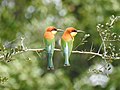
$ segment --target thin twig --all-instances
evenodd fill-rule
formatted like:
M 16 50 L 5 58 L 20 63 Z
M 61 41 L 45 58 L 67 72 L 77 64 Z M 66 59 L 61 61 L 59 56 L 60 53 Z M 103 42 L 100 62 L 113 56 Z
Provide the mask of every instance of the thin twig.
M 117 16 L 111 21 L 110 25 L 111 27 L 118 18 Z
M 103 43 L 100 45 L 100 47 L 98 51 L 98 53 L 101 51 Z
M 72 51 L 73 54 L 86 54 L 98 56 L 104 59 L 108 59 L 109 59 L 109 56 L 105 57 L 104 56 L 104 55 L 97 52 L 98 53 L 93 52 L 81 51 Z M 18 52 L 12 54 L 11 56 L 12 56 L 26 52 L 37 52 L 35 51 L 40 52 L 42 52 L 46 50 L 43 48 L 39 49 L 27 49 L 22 51 L 18 51 Z M 116 59 L 114 60 L 119 59 L 120 59 L 120 57 L 111 57 L 111 59 Z M 55 51 L 60 52 L 62 50 L 58 49 L 54 49 Z M 4 55 L 2 55 L 1 54 L 0 59 L 3 59 L 4 57 Z M 107 58 L 107 57 L 108 57 L 108 58 Z

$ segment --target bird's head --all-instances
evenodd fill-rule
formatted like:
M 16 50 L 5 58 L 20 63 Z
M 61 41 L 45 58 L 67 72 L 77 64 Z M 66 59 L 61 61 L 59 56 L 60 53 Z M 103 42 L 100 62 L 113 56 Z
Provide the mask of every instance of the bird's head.
M 53 26 L 49 26 L 46 30 L 48 32 L 50 32 L 55 35 L 57 32 L 64 32 L 60 29 L 57 29 L 57 28 Z
M 76 36 L 76 34 L 80 32 L 84 32 L 85 31 L 78 30 L 72 27 L 70 27 L 66 29 L 66 32 L 70 34 L 72 37 Z
M 53 26 L 49 26 L 46 30 L 46 32 L 50 32 L 55 35 L 57 32 L 57 28 Z

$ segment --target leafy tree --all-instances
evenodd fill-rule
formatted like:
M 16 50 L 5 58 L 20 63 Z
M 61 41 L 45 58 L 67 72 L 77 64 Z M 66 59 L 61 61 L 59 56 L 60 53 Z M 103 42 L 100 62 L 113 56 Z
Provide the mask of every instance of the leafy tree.
M 120 69 L 119 62 L 119 58 L 116 60 L 117 57 L 119 57 L 119 45 L 120 34 L 119 30 L 120 26 L 119 17 L 120 7 L 119 0 L 88 0 L 28 0 L 0 0 L 0 55 L 1 59 L 0 68 L 0 89 L 5 90 L 16 90 L 14 89 L 23 90 L 54 90 L 81 90 L 79 89 L 85 90 L 89 89 L 90 90 L 101 90 L 106 89 L 104 90 L 114 89 L 119 90 L 119 67 Z M 43 38 L 43 34 L 46 27 L 51 25 L 59 28 L 64 29 L 71 26 L 77 28 L 75 29 L 80 29 L 84 30 L 86 34 L 78 34 L 75 38 L 74 48 L 73 51 L 88 52 L 95 52 L 94 55 L 88 54 L 79 54 L 75 52 L 70 56 L 71 67 L 67 68 L 62 66 L 64 60 L 61 52 L 55 51 L 54 57 L 55 71 L 47 71 L 46 67 L 46 57 L 44 52 L 31 52 L 34 48 L 39 49 L 44 48 Z M 102 79 L 96 79 L 99 75 L 103 75 L 106 79 L 106 83 L 102 82 L 105 85 L 100 85 L 99 82 Z M 56 48 L 60 48 L 59 41 L 62 33 L 57 35 L 56 42 Z M 98 51 L 101 56 L 94 56 Z M 98 84 L 91 84 L 94 79 Z M 105 38 L 105 46 L 104 46 L 102 38 Z M 95 78 L 91 78 L 93 74 Z M 16 54 L 17 51 L 21 54 Z M 114 40 L 116 41 L 109 41 Z

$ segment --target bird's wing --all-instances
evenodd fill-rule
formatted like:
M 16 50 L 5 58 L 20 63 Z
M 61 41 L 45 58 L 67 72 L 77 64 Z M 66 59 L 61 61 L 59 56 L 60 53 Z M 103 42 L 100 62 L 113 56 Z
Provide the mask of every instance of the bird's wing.
M 69 51 L 69 57 L 72 51 L 73 45 L 73 40 L 69 40 L 71 41 L 68 41 L 68 45 Z
M 61 44 L 63 52 L 67 54 L 69 56 L 70 56 L 73 46 L 73 41 L 72 40 L 68 41 L 63 41 L 65 40 L 61 39 Z
M 49 53 L 53 53 L 55 45 L 55 39 L 48 39 L 44 38 L 45 46 L 46 51 Z

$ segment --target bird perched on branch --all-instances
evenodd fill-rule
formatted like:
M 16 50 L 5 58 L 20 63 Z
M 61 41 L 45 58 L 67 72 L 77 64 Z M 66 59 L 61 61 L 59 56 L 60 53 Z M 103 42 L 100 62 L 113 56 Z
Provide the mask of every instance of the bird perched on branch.
M 48 70 L 54 70 L 53 60 L 52 59 L 54 51 L 55 43 L 55 35 L 57 32 L 58 30 L 58 32 L 63 30 L 59 29 L 57 29 L 57 28 L 53 26 L 48 26 L 50 27 L 46 28 L 46 30 L 44 34 L 45 50 L 46 50 L 47 58 L 48 66 Z
M 76 30 L 75 28 L 71 27 L 70 27 L 66 29 L 63 34 L 61 40 L 61 45 L 63 53 L 63 57 L 64 55 L 65 61 L 64 66 L 70 66 L 69 59 L 70 56 L 72 51 L 74 38 L 78 32 L 84 32 L 80 30 Z

